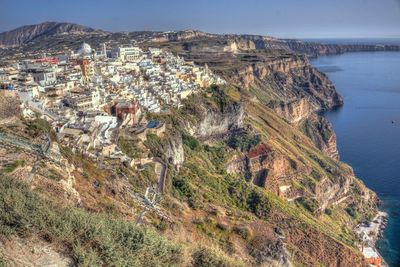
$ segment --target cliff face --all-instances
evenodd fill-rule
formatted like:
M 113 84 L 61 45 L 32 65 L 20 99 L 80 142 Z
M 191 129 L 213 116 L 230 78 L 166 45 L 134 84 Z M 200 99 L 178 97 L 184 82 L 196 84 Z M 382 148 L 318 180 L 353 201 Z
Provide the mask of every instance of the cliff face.
M 283 73 L 289 73 L 291 70 L 305 67 L 308 63 L 306 57 L 285 57 L 269 58 L 264 61 L 258 61 L 258 58 L 255 58 L 253 64 L 247 66 L 239 71 L 238 79 L 244 87 L 248 88 L 253 85 L 256 78 L 263 79 L 278 72 Z M 234 76 L 230 79 L 235 78 Z
M 338 161 L 339 157 L 336 145 L 336 137 L 330 123 L 315 112 L 342 105 L 343 101 L 326 75 L 311 66 L 307 56 L 292 53 L 301 51 L 300 45 L 296 48 L 287 41 L 264 37 L 251 36 L 245 37 L 226 36 L 218 38 L 213 38 L 207 47 L 207 40 L 194 40 L 187 42 L 171 44 L 173 50 L 198 64 L 206 64 L 214 71 L 222 76 L 240 92 L 245 112 L 244 129 L 248 123 L 261 135 L 261 143 L 240 151 L 229 151 L 229 158 L 223 163 L 227 173 L 237 175 L 290 203 L 290 207 L 301 207 L 299 213 L 311 213 L 317 225 L 328 216 L 332 221 L 337 216 L 345 219 L 336 222 L 352 236 L 351 230 L 357 222 L 355 218 L 350 218 L 346 210 L 350 206 L 355 208 L 363 218 L 367 218 L 376 211 L 376 199 L 374 194 L 355 178 L 351 168 Z M 267 220 L 284 227 L 285 242 L 296 262 L 300 262 L 306 266 L 345 266 L 349 265 L 364 266 L 363 257 L 356 252 L 354 243 L 346 243 L 357 238 L 351 237 L 346 241 L 342 240 L 343 232 L 332 239 L 326 232 L 315 229 L 306 223 L 298 223 L 299 219 L 284 215 L 291 208 L 270 215 Z M 234 135 L 234 128 L 226 127 L 232 119 L 223 119 L 211 108 L 209 116 L 205 110 L 201 112 L 203 119 L 187 128 L 193 135 L 202 138 L 229 132 Z M 236 118 L 236 112 L 227 112 L 225 116 Z M 327 47 L 321 46 L 316 50 L 320 53 Z M 243 188 L 238 188 L 238 194 L 243 195 Z M 196 188 L 202 187 L 204 182 L 202 179 Z M 325 51 L 333 54 L 334 49 Z M 349 245 L 344 246 L 342 241 Z
M 318 114 L 312 114 L 307 118 L 303 119 L 299 124 L 294 125 L 281 122 L 273 110 L 261 106 L 252 104 L 247 106 L 246 110 L 252 125 L 259 125 L 257 128 L 260 134 L 266 134 L 266 139 L 248 151 L 234 154 L 226 163 L 227 172 L 231 174 L 242 174 L 255 185 L 262 187 L 291 202 L 293 201 L 303 203 L 304 199 L 312 202 L 313 208 L 309 207 L 315 215 L 322 215 L 327 208 L 334 208 L 341 203 L 351 203 L 356 195 L 362 199 L 357 205 L 376 202 L 367 189 L 359 185 L 351 168 L 338 161 L 339 157 L 336 147 L 336 137 L 329 122 Z M 300 136 L 295 133 L 302 130 L 307 136 Z
M 197 120 L 194 122 L 189 122 L 191 121 L 184 122 L 184 127 L 190 134 L 195 136 L 201 139 L 206 139 L 212 137 L 216 137 L 225 135 L 234 130 L 242 127 L 245 114 L 243 106 L 238 103 L 234 102 L 229 103 L 222 108 L 217 108 L 212 104 L 208 103 L 204 103 L 198 102 L 196 108 L 196 116 Z
M 296 123 L 308 117 L 314 112 L 318 109 L 318 107 L 312 104 L 304 98 L 301 98 L 301 99 L 290 102 L 286 104 L 282 103 L 275 107 L 274 111 L 289 122 L 292 123 Z
M 177 41 L 182 41 L 187 40 L 204 37 L 211 37 L 214 35 L 203 32 L 195 30 L 188 30 L 184 31 L 171 32 L 163 33 L 154 33 L 152 37 L 150 37 L 152 42 L 158 42 Z
M 231 80 L 242 85 L 246 88 L 257 88 L 260 94 L 265 96 L 264 100 L 291 121 L 295 121 L 314 111 L 322 109 L 329 109 L 343 104 L 342 97 L 338 94 L 333 85 L 329 80 L 326 75 L 311 66 L 307 58 L 303 56 L 290 56 L 286 57 L 271 59 L 255 63 L 238 71 L 237 75 L 231 76 Z M 305 112 L 304 115 L 298 114 L 299 110 Z
M 321 116 L 316 114 L 313 114 L 303 121 L 301 123 L 299 127 L 314 143 L 324 154 L 336 160 L 339 160 L 339 153 L 337 149 L 336 140 L 336 135 L 332 127 L 331 123 Z
M 267 36 L 251 35 L 240 35 L 240 39 L 248 40 L 249 44 L 245 49 L 251 49 L 251 47 L 261 50 L 280 50 L 304 54 L 314 57 L 326 55 L 340 54 L 348 52 L 377 51 L 400 51 L 400 45 L 376 44 L 324 44 L 316 42 L 306 42 L 298 40 L 290 39 L 279 39 Z
M 206 113 L 204 118 L 197 127 L 195 131 L 195 135 L 202 138 L 205 138 L 216 135 L 225 134 L 229 131 L 241 127 L 243 122 L 244 116 L 244 110 L 241 105 L 236 104 L 232 104 L 227 107 L 223 112 L 219 112 L 211 111 L 204 110 Z
M 320 213 L 330 207 L 340 199 L 348 197 L 354 175 L 346 170 L 339 172 L 333 171 L 340 167 L 324 165 L 326 160 L 313 155 L 310 162 L 304 159 L 311 157 L 306 153 L 303 157 L 294 153 L 291 157 L 284 148 L 306 143 L 311 147 L 315 148 L 331 159 L 338 160 L 339 156 L 336 147 L 336 137 L 330 124 L 321 116 L 316 114 L 317 111 L 329 109 L 343 104 L 343 100 L 327 76 L 311 66 L 307 56 L 288 53 L 282 48 L 288 43 L 273 38 L 249 36 L 245 38 L 229 37 L 224 42 L 220 42 L 222 49 L 215 49 L 211 57 L 209 49 L 206 54 L 202 49 L 205 45 L 203 41 L 191 42 L 189 46 L 184 46 L 188 51 L 182 55 L 199 63 L 206 61 L 209 67 L 224 77 L 228 82 L 246 90 L 249 96 L 256 99 L 263 105 L 269 107 L 273 112 L 294 126 L 292 131 L 302 130 L 309 139 L 305 140 L 299 139 L 293 140 L 291 145 L 284 143 L 279 146 L 274 143 L 266 142 L 259 155 L 254 157 L 246 153 L 234 155 L 226 164 L 227 172 L 245 174 L 255 184 L 265 188 L 290 201 L 305 198 L 314 199 L 317 207 L 313 212 Z M 238 116 L 235 108 L 229 108 L 224 119 L 212 110 L 201 112 L 203 120 L 196 125 L 196 129 L 189 129 L 192 134 L 201 138 L 220 134 L 233 129 L 228 125 L 237 125 L 241 123 L 232 123 L 243 116 Z M 329 171 L 317 174 L 313 166 L 316 162 Z M 245 112 L 254 117 L 254 110 L 248 108 L 254 105 L 250 103 Z M 259 124 L 270 123 L 269 119 L 262 119 Z M 279 49 L 279 53 L 272 54 L 267 51 Z M 277 138 L 277 132 L 271 132 L 272 139 Z M 277 126 L 278 136 L 282 135 L 282 129 Z M 212 40 L 213 47 L 219 44 Z M 269 131 L 265 129 L 260 134 Z M 293 139 L 292 135 L 286 138 Z M 264 110 L 260 115 L 268 111 Z M 256 121 L 261 120 L 257 116 Z
M 286 41 L 275 39 L 270 37 L 225 35 L 209 37 L 165 44 L 163 46 L 175 51 L 187 59 L 201 65 L 207 64 L 209 68 L 224 78 L 230 83 L 248 90 L 263 103 L 273 108 L 290 121 L 296 122 L 314 111 L 331 108 L 342 105 L 343 100 L 325 74 L 312 67 L 306 55 L 294 54 L 292 50 L 287 46 Z
M 184 162 L 185 158 L 181 134 L 174 132 L 163 141 L 163 142 L 161 147 L 165 158 L 167 162 L 173 165 L 178 168 Z
M 400 51 L 400 46 L 396 45 L 390 45 L 380 44 L 382 45 L 374 44 L 325 44 L 309 42 L 304 42 L 296 40 L 287 40 L 286 43 L 288 48 L 294 52 L 306 54 L 313 57 L 328 55 L 340 54 L 349 52 L 386 51 Z

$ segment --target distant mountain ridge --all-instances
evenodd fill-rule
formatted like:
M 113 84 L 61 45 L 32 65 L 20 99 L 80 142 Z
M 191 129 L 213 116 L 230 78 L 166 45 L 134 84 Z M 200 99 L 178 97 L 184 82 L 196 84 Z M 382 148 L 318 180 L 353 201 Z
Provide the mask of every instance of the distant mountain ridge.
M 185 49 L 190 50 L 194 47 L 192 42 L 201 40 L 203 44 L 202 50 L 206 49 L 210 51 L 224 43 L 226 46 L 227 51 L 260 50 L 282 50 L 292 53 L 296 53 L 305 54 L 312 57 L 324 55 L 339 54 L 347 52 L 372 51 L 400 51 L 400 45 L 390 44 L 327 44 L 290 39 L 281 39 L 263 35 L 241 34 L 214 34 L 195 30 L 163 31 L 140 31 L 114 32 L 106 31 L 72 23 L 62 22 L 46 22 L 38 24 L 22 26 L 10 31 L 0 33 L 0 48 L 13 48 L 11 49 L 0 49 L 0 56 L 11 55 L 15 53 L 15 49 L 25 52 L 40 51 L 53 51 L 62 50 L 66 48 L 75 49 L 83 42 L 87 42 L 92 45 L 97 46 L 102 43 L 112 40 L 118 43 L 129 43 L 134 40 L 140 43 L 153 43 L 154 45 L 178 42 L 185 42 Z
M 106 33 L 106 31 L 100 30 L 85 26 L 77 24 L 62 22 L 44 22 L 44 23 L 22 26 L 13 30 L 1 33 L 0 34 L 0 45 L 5 46 L 18 46 L 26 44 L 32 41 L 42 37 L 49 37 L 61 34 L 76 34 L 99 33 Z

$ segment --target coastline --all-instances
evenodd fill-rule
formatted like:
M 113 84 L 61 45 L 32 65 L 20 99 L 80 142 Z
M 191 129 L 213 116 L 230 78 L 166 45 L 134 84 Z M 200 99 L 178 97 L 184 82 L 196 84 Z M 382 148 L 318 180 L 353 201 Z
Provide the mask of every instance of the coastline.
M 383 211 L 378 211 L 377 215 L 369 222 L 364 222 L 356 226 L 354 230 L 359 236 L 362 241 L 359 248 L 365 257 L 367 262 L 373 266 L 382 267 L 387 267 L 389 266 L 384 260 L 377 248 L 376 245 L 377 240 L 383 237 L 383 232 L 386 226 L 388 219 L 388 213 Z
M 311 64 L 315 67 L 335 67 L 340 71 L 322 71 L 327 74 L 340 93 L 346 97 L 346 107 L 333 112 L 324 112 L 324 116 L 331 122 L 340 142 L 339 146 L 341 154 L 346 154 L 342 158 L 351 166 L 355 166 L 357 175 L 372 190 L 379 193 L 378 199 L 382 199 L 380 210 L 372 220 L 372 222 L 380 215 L 386 214 L 386 219 L 380 224 L 379 231 L 370 242 L 372 250 L 382 259 L 381 266 L 398 266 L 399 260 L 398 239 L 395 234 L 399 228 L 399 212 L 398 186 L 395 182 L 397 172 L 394 164 L 386 164 L 387 160 L 375 164 L 372 159 L 378 155 L 384 159 L 398 159 L 397 152 L 393 145 L 395 136 L 399 129 L 398 125 L 392 123 L 393 118 L 397 119 L 398 113 L 393 107 L 397 107 L 398 98 L 395 94 L 397 90 L 398 80 L 381 79 L 386 76 L 395 77 L 397 71 L 387 72 L 382 69 L 396 70 L 398 54 L 385 52 L 366 54 L 373 67 L 361 67 L 366 60 L 356 55 L 361 53 L 345 53 L 350 56 L 335 57 L 335 55 L 323 56 L 324 60 L 319 60 L 320 57 L 312 59 Z M 373 122 L 365 123 L 365 117 L 373 117 Z M 385 176 L 386 181 L 382 183 L 380 179 L 375 179 L 381 175 Z M 367 90 L 376 92 L 375 97 L 370 97 Z M 364 130 L 369 132 L 368 139 L 361 134 Z M 350 122 L 357 123 L 357 127 L 348 127 Z M 363 82 L 362 77 L 370 77 L 369 82 Z M 378 144 L 371 142 L 371 140 L 385 140 Z M 353 231 L 360 231 L 360 224 Z M 390 94 L 388 90 L 382 90 L 379 88 L 390 88 Z M 356 109 L 360 106 L 364 107 L 362 111 Z M 379 128 L 379 134 L 372 129 Z M 386 222 L 390 213 L 390 223 Z M 360 243 L 359 250 L 364 254 Z M 353 65 L 354 60 L 359 63 Z M 384 201 L 387 197 L 391 201 Z M 361 81 L 355 84 L 355 80 Z M 373 128 L 367 125 L 374 125 Z M 352 88 L 351 90 L 345 88 Z

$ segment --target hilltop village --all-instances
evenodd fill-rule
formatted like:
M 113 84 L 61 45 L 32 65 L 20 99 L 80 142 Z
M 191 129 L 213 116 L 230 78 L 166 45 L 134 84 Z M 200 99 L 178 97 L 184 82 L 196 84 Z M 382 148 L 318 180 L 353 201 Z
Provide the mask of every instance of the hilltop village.
M 51 123 L 62 143 L 96 160 L 100 157 L 116 158 L 126 161 L 127 157 L 118 146 L 118 137 L 116 132 L 128 132 L 139 140 L 145 141 L 147 133 L 161 134 L 165 128 L 164 122 L 146 120 L 146 113 L 168 113 L 171 107 L 179 108 L 183 99 L 213 84 L 225 84 L 224 80 L 212 73 L 207 66 L 199 66 L 158 48 L 149 48 L 145 51 L 136 46 L 130 45 L 118 46 L 108 49 L 104 43 L 98 52 L 91 48 L 89 44 L 83 43 L 77 51 L 48 56 L 44 55 L 40 58 L 34 58 L 13 62 L 8 66 L 0 69 L 0 82 L 2 90 L 16 91 L 23 105 L 23 113 L 25 118 L 34 118 L 36 112 L 42 114 L 45 119 Z
M 387 266 L 375 246 L 387 216 L 378 212 L 378 199 L 355 175 L 351 167 L 340 161 L 336 145 L 336 136 L 330 124 L 320 113 L 343 104 L 343 100 L 325 74 L 311 65 L 307 55 L 347 52 L 342 46 L 329 46 L 250 35 L 215 35 L 195 31 L 152 33 L 106 33 L 71 25 L 46 23 L 41 26 L 29 26 L 29 32 L 40 32 L 42 27 L 57 28 L 64 33 L 47 38 L 44 34 L 19 46 L 4 48 L 0 65 L 0 212 L 0 233 L 10 233 L 11 239 L 0 243 L 0 267 L 3 259 L 12 262 L 56 262 L 60 266 L 219 266 Z M 356 51 L 367 49 L 363 46 L 350 48 Z M 67 33 L 70 28 L 77 29 L 73 34 Z

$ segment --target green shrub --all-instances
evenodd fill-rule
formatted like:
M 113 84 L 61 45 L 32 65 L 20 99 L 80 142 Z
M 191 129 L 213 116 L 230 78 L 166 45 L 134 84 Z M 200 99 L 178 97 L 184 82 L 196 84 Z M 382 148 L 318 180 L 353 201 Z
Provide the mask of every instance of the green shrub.
M 23 167 L 25 165 L 25 161 L 23 160 L 15 160 L 15 161 L 8 163 L 6 163 L 3 167 L 2 171 L 6 173 L 10 173 L 12 172 L 19 167 Z
M 37 235 L 64 245 L 69 249 L 73 258 L 79 266 L 173 266 L 178 264 L 181 253 L 178 246 L 162 238 L 156 233 L 146 228 L 136 226 L 131 222 L 115 219 L 105 215 L 86 212 L 77 208 L 60 208 L 48 201 L 43 200 L 35 193 L 30 191 L 26 186 L 7 177 L 0 177 L 0 235 L 9 236 L 15 234 L 23 236 L 29 235 Z
M 138 146 L 137 143 L 138 142 L 126 140 L 125 138 L 121 137 L 118 140 L 118 144 L 122 152 L 126 154 L 128 156 L 132 158 L 136 158 L 141 156 L 143 152 Z
M 309 176 L 311 177 L 307 177 L 302 180 L 301 179 L 301 184 L 309 190 L 312 191 L 314 191 L 316 186 L 316 182 L 313 178 L 313 177 Z
M 180 176 L 174 176 L 172 179 L 172 183 L 173 187 L 180 197 L 188 197 L 192 195 L 193 194 L 192 189 L 190 185 L 184 177 Z
M 177 195 L 180 198 L 186 200 L 188 204 L 191 208 L 196 209 L 200 207 L 200 199 L 197 198 L 200 197 L 196 195 L 192 187 L 188 181 L 186 177 L 181 176 L 177 175 L 172 178 L 172 184 L 174 191 Z
M 353 204 L 351 204 L 347 207 L 346 207 L 345 211 L 352 217 L 355 219 L 358 217 L 358 213 L 356 209 L 356 206 Z
M 249 241 L 250 240 L 252 236 L 252 232 L 251 232 L 250 228 L 249 228 L 245 226 L 235 226 L 233 229 L 234 232 L 240 236 L 245 240 Z
M 244 152 L 248 152 L 251 148 L 255 146 L 261 142 L 260 136 L 256 135 L 252 135 L 247 132 L 239 132 L 241 133 L 232 134 L 228 139 L 226 142 L 228 146 L 234 149 L 238 149 Z
M 0 256 L 0 267 L 6 267 L 7 266 L 6 261 L 2 258 Z
M 257 188 L 251 184 L 250 184 L 243 180 L 236 180 L 231 183 L 228 188 L 228 191 L 233 199 L 234 203 L 239 207 L 246 209 L 254 214 L 258 217 L 263 219 L 267 219 L 271 209 L 271 204 L 268 198 L 265 193 L 261 191 L 262 189 Z
M 303 197 L 300 198 L 296 201 L 308 210 L 313 213 L 314 212 L 318 209 L 318 203 L 315 199 Z
M 202 248 L 197 249 L 192 255 L 192 266 L 195 267 L 229 267 L 234 266 L 233 263 L 221 256 L 216 254 L 215 252 L 208 248 L 200 247 Z
M 226 154 L 225 147 L 221 146 L 213 146 L 205 145 L 204 148 L 205 152 L 207 152 L 207 155 L 210 160 L 215 167 L 218 173 L 221 174 L 225 174 L 226 172 L 226 168 L 224 164 L 226 160 Z
M 262 193 L 255 190 L 253 190 L 250 195 L 248 202 L 249 209 L 258 217 L 263 219 L 267 219 L 271 208 L 271 204 L 266 196 Z
M 201 145 L 198 140 L 194 137 L 190 135 L 184 134 L 183 133 L 182 138 L 183 144 L 190 148 L 191 150 L 198 151 L 201 149 Z
M 145 142 L 144 140 L 144 145 L 148 148 L 150 149 L 152 156 L 157 157 L 162 157 L 163 155 L 162 146 L 162 142 L 161 138 L 154 134 L 147 134 L 147 138 Z
M 325 214 L 327 214 L 329 216 L 333 215 L 332 214 L 332 210 L 328 208 L 326 209 L 325 210 Z
M 27 125 L 26 132 L 27 134 L 32 137 L 37 137 L 40 135 L 45 134 L 49 134 L 54 135 L 54 133 L 52 130 L 51 124 L 45 120 L 43 119 L 36 119 L 32 121 L 26 121 L 26 127 Z
M 223 89 L 222 89 L 216 85 L 211 85 L 207 90 L 208 93 L 211 93 L 211 100 L 219 109 L 222 113 L 224 111 L 226 106 L 231 102 L 229 98 L 225 93 Z

